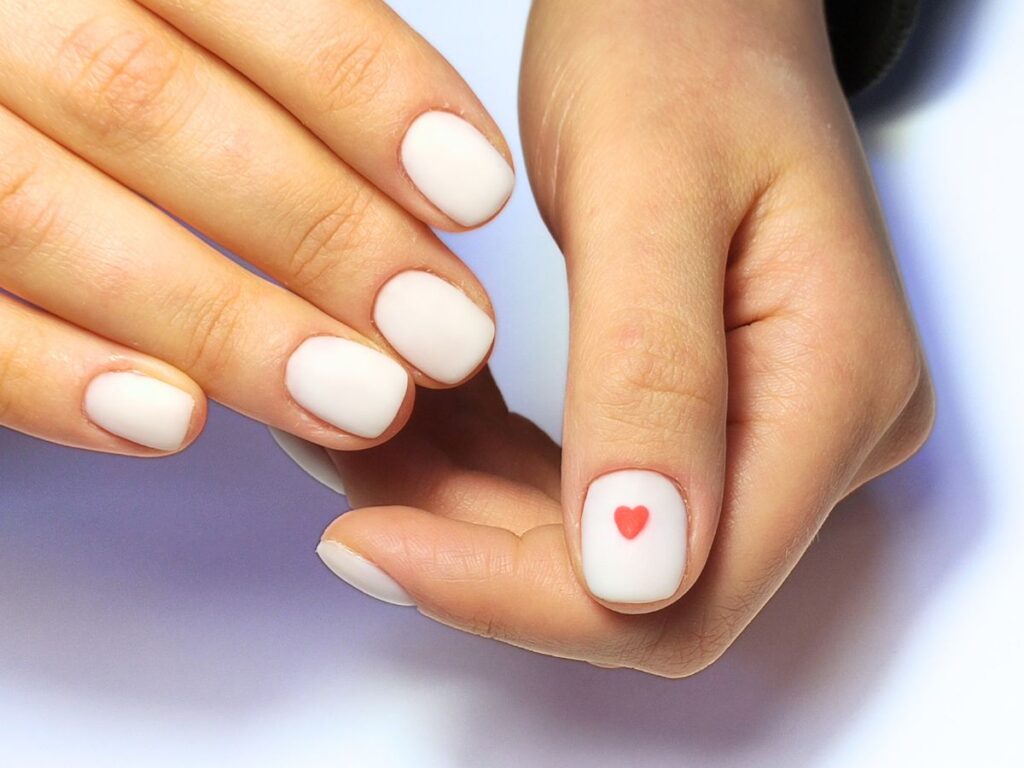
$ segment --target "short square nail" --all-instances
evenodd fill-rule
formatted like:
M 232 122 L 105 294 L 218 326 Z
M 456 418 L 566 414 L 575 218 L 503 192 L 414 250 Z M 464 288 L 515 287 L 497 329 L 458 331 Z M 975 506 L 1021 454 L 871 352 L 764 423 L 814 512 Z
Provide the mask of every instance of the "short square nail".
M 328 568 L 339 578 L 358 590 L 381 601 L 400 606 L 414 606 L 414 602 L 406 591 L 392 578 L 374 564 L 338 542 L 323 539 L 316 548 L 317 554 Z
M 108 432 L 145 447 L 168 452 L 178 450 L 184 442 L 190 425 L 195 402 L 190 394 L 165 382 L 134 371 L 105 372 L 95 377 L 86 388 L 83 406 L 86 415 L 90 421 Z
M 447 111 L 433 110 L 424 113 L 413 121 L 403 138 L 400 153 L 402 163 L 409 177 L 424 196 L 453 220 L 466 227 L 476 226 L 488 220 L 498 212 L 510 195 L 514 184 L 514 172 L 506 160 L 481 132 L 464 119 Z
M 600 476 L 591 483 L 584 502 L 581 523 L 581 552 L 583 573 L 589 590 L 595 597 L 609 602 L 628 603 L 651 603 L 671 598 L 678 589 L 684 575 L 687 553 L 687 514 L 685 502 L 675 484 L 665 476 L 654 471 L 630 469 L 617 471 Z
M 392 277 L 379 291 L 374 307 L 374 322 L 383 335 L 399 354 L 424 374 L 444 384 L 456 384 L 471 374 L 486 358 L 494 339 L 495 327 L 490 317 L 465 294 L 449 282 L 427 272 L 411 270 Z
M 393 422 L 406 396 L 409 380 L 406 370 L 388 356 L 361 343 L 340 337 L 318 336 L 306 340 L 290 356 L 286 369 L 286 387 L 296 402 L 311 413 L 339 429 L 364 438 L 374 438 L 384 433 Z
M 269 432 L 276 443 L 290 459 L 310 476 L 333 491 L 341 495 L 346 495 L 340 475 L 327 450 L 321 446 L 270 426 Z

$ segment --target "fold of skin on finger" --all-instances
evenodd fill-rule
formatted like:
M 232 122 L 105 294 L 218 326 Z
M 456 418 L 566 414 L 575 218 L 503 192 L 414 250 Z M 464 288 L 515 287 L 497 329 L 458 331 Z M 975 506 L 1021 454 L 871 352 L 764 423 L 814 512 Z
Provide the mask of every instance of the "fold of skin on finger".
M 0 230 L 6 239 L 0 266 L 0 283 L 12 293 L 83 328 L 164 360 L 193 378 L 208 395 L 241 412 L 326 447 L 348 450 L 376 445 L 396 434 L 411 413 L 415 389 L 405 369 L 354 331 L 291 294 L 255 276 L 222 256 L 156 209 L 37 132 L 6 110 L 0 107 L 0 144 L 7 152 L 0 163 Z
M 17 45 L 0 46 L 0 100 L 27 121 L 99 168 L 247 260 L 297 294 L 391 352 L 409 368 L 418 385 L 439 389 L 472 378 L 489 356 L 495 332 L 493 311 L 486 293 L 471 271 L 426 227 L 342 161 L 280 105 L 229 66 L 144 9 L 118 0 L 27 7 L 21 0 L 0 0 L 9 22 L 0 35 L 18 39 Z
M 511 154 L 499 129 L 472 91 L 448 62 L 382 1 L 367 0 L 306 0 L 301 6 L 233 0 L 208 1 L 142 0 L 144 4 L 233 66 L 279 101 L 353 168 L 415 216 L 431 226 L 456 231 L 484 224 L 499 212 L 511 192 L 514 177 Z M 433 124 L 417 131 L 423 117 Z
M 94 335 L 0 293 L 0 425 L 61 445 L 109 453 L 142 457 L 164 456 L 185 449 L 200 434 L 206 419 L 206 399 L 199 387 L 181 372 L 164 363 Z M 89 393 L 96 381 L 103 381 L 114 401 L 107 397 L 98 398 L 95 390 L 90 404 Z

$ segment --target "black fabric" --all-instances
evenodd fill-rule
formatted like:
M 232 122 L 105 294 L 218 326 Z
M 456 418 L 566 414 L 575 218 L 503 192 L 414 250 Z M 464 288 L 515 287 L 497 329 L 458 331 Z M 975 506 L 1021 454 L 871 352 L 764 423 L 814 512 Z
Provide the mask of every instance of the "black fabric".
M 825 8 L 835 64 L 840 81 L 847 95 L 855 95 L 881 79 L 898 57 L 913 27 L 919 4 L 918 0 L 825 0 Z

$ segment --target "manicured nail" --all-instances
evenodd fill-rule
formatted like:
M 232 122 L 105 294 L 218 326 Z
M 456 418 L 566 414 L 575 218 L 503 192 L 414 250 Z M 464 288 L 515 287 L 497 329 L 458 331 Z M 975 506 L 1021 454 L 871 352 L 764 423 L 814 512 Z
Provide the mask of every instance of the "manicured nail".
M 467 227 L 475 226 L 488 220 L 501 208 L 510 195 L 514 184 L 514 172 L 502 155 L 473 125 L 452 113 L 438 110 L 425 112 L 412 122 L 401 144 L 401 160 L 409 177 L 425 197 L 457 223 Z
M 672 597 L 680 585 L 686 564 L 687 518 L 685 502 L 674 483 L 660 473 L 644 470 L 622 470 L 603 475 L 591 483 L 584 502 L 581 524 L 581 548 L 583 573 L 589 589 L 594 596 L 610 602 L 633 603 L 651 603 Z
M 291 354 L 286 367 L 286 387 L 299 405 L 337 428 L 364 438 L 377 438 L 392 424 L 406 396 L 409 376 L 403 367 L 387 356 L 361 343 L 338 337 L 318 336 L 306 340 Z
M 133 371 L 104 372 L 94 378 L 85 389 L 84 410 L 90 421 L 108 432 L 143 446 L 162 451 L 174 451 L 180 448 L 188 432 L 195 403 L 191 394 L 162 381 Z
M 393 579 L 375 565 L 338 542 L 324 539 L 320 542 L 316 549 L 317 554 L 328 568 L 338 577 L 353 587 L 379 600 L 399 606 L 414 606 L 414 602 L 406 591 Z
M 341 495 L 345 495 L 345 490 L 338 472 L 326 449 L 318 445 L 273 427 L 268 427 L 270 433 L 276 443 L 291 460 L 309 475 L 322 484 Z
M 405 271 L 390 279 L 379 291 L 374 307 L 374 322 L 391 345 L 410 363 L 431 378 L 446 384 L 455 384 L 463 380 L 478 367 L 488 354 L 494 338 L 495 326 L 491 318 L 460 290 L 445 280 L 424 271 Z

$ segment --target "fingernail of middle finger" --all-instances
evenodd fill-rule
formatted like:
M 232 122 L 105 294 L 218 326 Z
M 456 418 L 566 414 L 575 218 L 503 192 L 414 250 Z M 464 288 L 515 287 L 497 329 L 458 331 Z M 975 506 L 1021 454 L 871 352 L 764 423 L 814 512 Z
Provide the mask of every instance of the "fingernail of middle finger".
M 456 384 L 471 374 L 486 358 L 494 339 L 495 327 L 491 318 L 464 293 L 446 280 L 424 271 L 410 270 L 395 275 L 380 290 L 374 305 L 374 321 L 380 331 L 397 352 L 423 373 L 444 384 Z
M 365 438 L 375 438 L 384 433 L 394 420 L 405 399 L 409 384 L 408 374 L 402 366 L 382 353 L 356 341 L 340 337 L 316 336 L 306 340 L 291 354 L 286 367 L 286 387 L 296 402 L 305 409 L 337 428 Z

